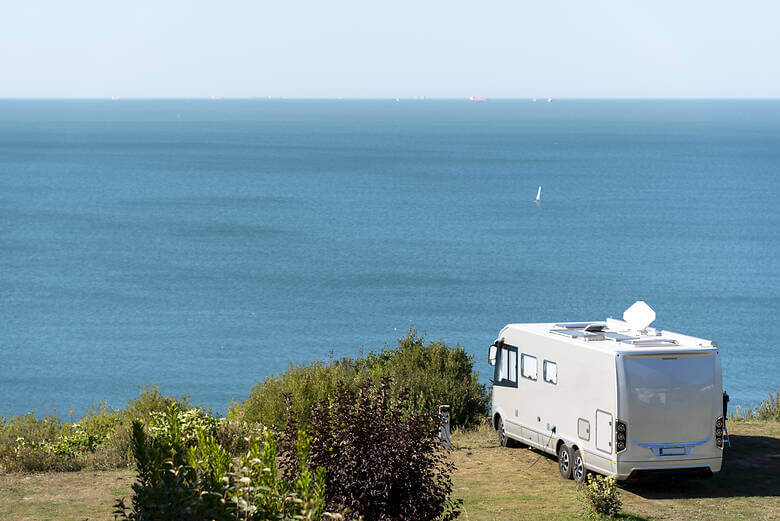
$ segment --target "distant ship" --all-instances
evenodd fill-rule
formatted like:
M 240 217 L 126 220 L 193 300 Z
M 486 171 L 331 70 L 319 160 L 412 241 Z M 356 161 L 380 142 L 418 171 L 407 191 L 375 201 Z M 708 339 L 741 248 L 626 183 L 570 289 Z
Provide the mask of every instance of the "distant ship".
M 552 98 L 550 97 L 548 97 L 547 100 L 548 103 L 551 103 L 552 102 Z
M 418 96 L 414 97 L 414 100 L 425 100 L 425 97 L 423 96 Z
M 538 189 L 535 201 L 538 202 L 542 201 L 541 200 L 541 184 L 538 188 Z
M 532 100 L 532 102 L 536 103 L 537 102 L 537 98 L 534 97 Z
M 477 97 L 471 96 L 469 99 L 469 101 L 487 101 L 487 98 L 481 97 Z
M 111 99 L 112 101 L 116 101 L 120 100 L 120 98 L 115 96 L 112 96 Z

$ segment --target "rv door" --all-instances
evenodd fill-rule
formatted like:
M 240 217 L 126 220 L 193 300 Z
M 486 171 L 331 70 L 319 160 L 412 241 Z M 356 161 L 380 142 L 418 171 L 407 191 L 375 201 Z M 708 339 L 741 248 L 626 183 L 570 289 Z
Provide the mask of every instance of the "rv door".
M 597 449 L 603 452 L 611 454 L 612 452 L 612 429 L 613 423 L 611 414 L 601 410 L 597 410 L 596 415 L 596 445 Z

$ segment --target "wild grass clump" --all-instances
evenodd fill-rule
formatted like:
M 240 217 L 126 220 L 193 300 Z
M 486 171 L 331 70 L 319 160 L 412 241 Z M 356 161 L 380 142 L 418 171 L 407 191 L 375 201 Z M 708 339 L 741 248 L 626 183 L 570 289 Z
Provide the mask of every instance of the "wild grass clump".
M 735 413 L 731 415 L 730 419 L 736 420 L 755 421 L 773 421 L 780 422 L 780 386 L 776 393 L 768 393 L 768 398 L 760 403 L 757 407 L 748 409 L 738 408 Z
M 591 474 L 587 482 L 579 490 L 581 499 L 585 503 L 588 517 L 592 519 L 611 519 L 618 514 L 622 506 L 622 501 L 620 497 L 616 479 L 614 476 L 605 477 L 597 474 Z
M 280 375 L 268 377 L 254 386 L 249 398 L 244 403 L 234 403 L 229 410 L 228 418 L 278 427 L 284 423 L 284 394 L 291 394 L 296 420 L 304 426 L 311 421 L 312 404 L 326 399 L 335 393 L 337 382 L 342 382 L 347 389 L 356 390 L 367 377 L 376 382 L 387 376 L 392 382 L 389 394 L 395 398 L 406 388 L 408 404 L 416 411 L 434 412 L 441 403 L 450 405 L 452 426 L 456 427 L 478 423 L 488 413 L 489 395 L 485 386 L 478 382 L 479 375 L 473 368 L 473 358 L 459 345 L 452 346 L 440 341 L 428 342 L 412 328 L 405 337 L 399 339 L 397 347 L 391 349 L 387 347 L 362 357 L 314 362 L 290 366 L 288 370 Z
M 149 422 L 173 404 L 188 409 L 193 407 L 186 396 L 180 399 L 160 394 L 158 386 L 146 386 L 140 390 L 139 396 L 131 401 L 125 409 L 110 409 L 104 401 L 90 408 L 82 418 L 75 422 L 66 422 L 54 412 L 43 417 L 39 417 L 33 413 L 0 418 L 0 471 L 10 472 L 76 471 L 86 468 L 99 469 L 121 468 L 132 464 L 131 439 L 131 425 L 133 421 Z

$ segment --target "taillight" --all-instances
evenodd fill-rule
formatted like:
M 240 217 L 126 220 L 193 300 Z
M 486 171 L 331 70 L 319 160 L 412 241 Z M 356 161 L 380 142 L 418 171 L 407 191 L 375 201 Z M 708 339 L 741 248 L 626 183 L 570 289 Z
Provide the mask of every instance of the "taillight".
M 722 449 L 723 447 L 724 421 L 724 417 L 718 417 L 715 422 L 715 439 L 717 447 Z
M 617 453 L 626 450 L 627 436 L 627 424 L 621 421 L 616 421 L 616 437 L 617 443 L 616 442 Z

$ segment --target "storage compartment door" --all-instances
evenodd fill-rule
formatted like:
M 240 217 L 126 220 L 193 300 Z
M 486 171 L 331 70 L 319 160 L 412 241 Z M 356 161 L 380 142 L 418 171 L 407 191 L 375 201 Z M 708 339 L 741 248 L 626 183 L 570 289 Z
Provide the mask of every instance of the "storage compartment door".
M 597 409 L 596 416 L 596 445 L 597 449 L 606 453 L 612 453 L 612 435 L 613 429 L 612 414 Z

